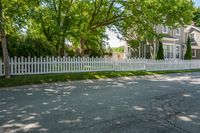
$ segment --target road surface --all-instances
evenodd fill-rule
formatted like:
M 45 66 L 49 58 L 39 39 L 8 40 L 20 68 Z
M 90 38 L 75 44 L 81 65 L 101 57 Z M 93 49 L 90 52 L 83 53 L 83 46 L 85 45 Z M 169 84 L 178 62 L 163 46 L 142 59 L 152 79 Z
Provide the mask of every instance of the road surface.
M 26 132 L 31 133 L 45 132 L 50 133 L 115 133 L 200 133 L 200 72 L 188 73 L 161 75 L 156 75 L 136 77 L 131 77 L 97 80 L 90 80 L 67 82 L 15 87 L 9 88 L 0 88 L 0 132 L 5 133 L 22 133 Z

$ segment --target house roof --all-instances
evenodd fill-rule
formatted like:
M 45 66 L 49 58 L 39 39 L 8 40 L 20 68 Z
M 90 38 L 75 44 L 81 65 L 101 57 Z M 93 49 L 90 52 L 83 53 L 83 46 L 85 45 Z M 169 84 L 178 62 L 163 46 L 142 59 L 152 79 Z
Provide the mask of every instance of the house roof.
M 192 46 L 194 45 L 190 46 L 193 48 L 191 49 L 200 49 L 200 47 L 198 46 Z
M 200 32 L 200 27 L 198 27 L 190 25 L 190 27 L 189 25 L 186 29 L 185 27 L 185 32 L 189 32 L 191 29 L 195 29 L 196 31 Z
M 178 38 L 171 36 L 167 34 L 163 34 L 163 40 L 170 40 L 174 41 L 179 40 Z

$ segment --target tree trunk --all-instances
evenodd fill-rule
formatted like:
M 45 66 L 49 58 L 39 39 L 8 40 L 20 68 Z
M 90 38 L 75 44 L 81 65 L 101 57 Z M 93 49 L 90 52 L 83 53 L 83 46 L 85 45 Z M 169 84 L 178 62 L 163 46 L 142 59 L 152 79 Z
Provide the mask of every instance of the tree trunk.
M 1 32 L 1 42 L 3 54 L 3 58 L 5 71 L 5 78 L 8 79 L 10 78 L 10 72 L 9 57 L 7 47 L 6 37 L 4 33 L 3 35 Z
M 66 50 L 65 45 L 65 38 L 63 36 L 61 40 L 61 45 L 60 56 L 63 56 L 61 57 L 65 56 L 65 48 Z
M 62 44 L 61 46 L 60 55 L 62 58 L 65 54 L 65 45 Z
M 85 39 L 81 37 L 80 42 L 81 47 L 80 51 L 80 55 L 83 56 L 84 56 L 85 44 Z
M 60 43 L 57 43 L 56 46 L 56 52 L 57 56 L 60 56 Z
M 10 78 L 10 71 L 9 58 L 7 46 L 6 36 L 4 28 L 3 12 L 1 11 L 3 11 L 2 6 L 2 0 L 0 0 L 0 36 L 2 48 L 3 53 L 3 57 L 5 72 L 5 77 L 6 79 Z

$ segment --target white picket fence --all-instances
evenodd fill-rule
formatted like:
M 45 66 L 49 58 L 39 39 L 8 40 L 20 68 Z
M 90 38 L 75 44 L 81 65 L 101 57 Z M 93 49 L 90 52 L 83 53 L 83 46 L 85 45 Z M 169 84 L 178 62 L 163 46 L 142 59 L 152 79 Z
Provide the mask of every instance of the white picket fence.
M 42 57 L 38 58 L 36 57 L 32 58 L 30 57 L 26 58 L 22 57 L 13 57 L 15 58 L 10 58 L 10 63 L 11 75 L 17 75 L 38 74 L 60 73 L 79 72 L 83 72 L 104 71 L 137 71 L 141 70 L 146 71 L 151 71 L 172 70 L 177 70 L 196 69 L 200 69 L 200 60 L 155 60 L 137 59 L 133 59 L 115 60 L 111 58 L 88 58 L 72 57 L 74 58 L 66 57 Z M 4 76 L 4 65 L 2 59 L 0 59 L 0 76 Z

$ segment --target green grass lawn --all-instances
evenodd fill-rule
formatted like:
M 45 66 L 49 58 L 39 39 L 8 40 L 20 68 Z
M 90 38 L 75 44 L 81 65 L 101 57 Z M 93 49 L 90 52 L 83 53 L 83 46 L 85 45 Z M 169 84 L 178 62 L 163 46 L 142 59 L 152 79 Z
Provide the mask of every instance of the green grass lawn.
M 9 87 L 13 86 L 26 85 L 37 84 L 54 82 L 61 81 L 69 81 L 78 80 L 93 79 L 112 78 L 118 77 L 133 76 L 147 75 L 160 74 L 178 73 L 189 72 L 200 72 L 200 69 L 196 70 L 189 70 L 163 71 L 155 72 L 137 71 L 119 72 L 92 72 L 74 73 L 57 74 L 53 74 L 35 75 L 30 75 L 18 76 L 14 76 L 10 79 L 4 79 L 2 76 L 0 79 L 0 87 Z

